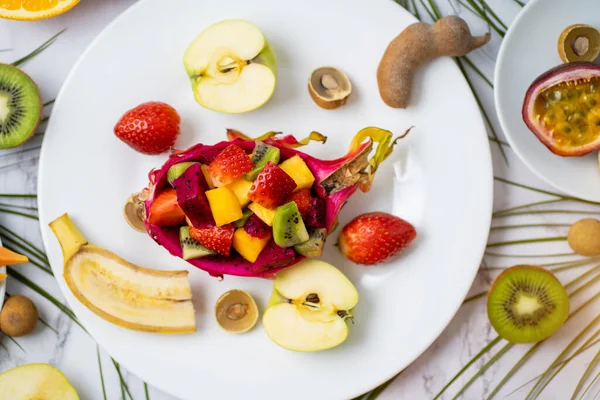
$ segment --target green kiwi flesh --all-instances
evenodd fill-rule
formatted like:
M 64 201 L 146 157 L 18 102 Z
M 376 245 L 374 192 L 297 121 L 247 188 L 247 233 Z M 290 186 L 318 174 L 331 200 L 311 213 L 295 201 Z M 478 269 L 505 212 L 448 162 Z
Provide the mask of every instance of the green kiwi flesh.
M 187 260 L 194 259 L 216 254 L 216 253 L 210 250 L 203 246 L 191 237 L 189 233 L 191 227 L 187 226 L 180 227 L 180 242 L 182 250 L 182 259 Z
M 263 169 L 267 162 L 271 161 L 275 164 L 278 164 L 280 160 L 280 150 L 273 146 L 271 146 L 259 141 L 257 141 L 254 149 L 250 157 L 255 166 L 253 170 L 249 172 L 245 175 L 245 179 L 250 181 L 254 181 L 258 175 Z
M 305 242 L 294 245 L 294 250 L 298 253 L 306 257 L 311 258 L 321 257 L 325 243 L 327 235 L 327 230 L 323 228 L 317 229 L 308 229 L 309 239 Z
M 276 210 L 272 225 L 273 231 L 273 238 L 276 244 L 281 247 L 290 247 L 309 240 L 309 235 L 302 219 L 296 203 L 292 201 L 278 207 Z
M 195 164 L 199 164 L 196 162 L 183 162 L 181 163 L 175 164 L 168 169 L 167 174 L 167 178 L 168 182 L 172 185 L 174 181 L 178 178 L 191 166 Z
M 248 209 L 245 209 L 244 208 L 242 217 L 238 220 L 234 222 L 234 225 L 238 228 L 240 228 L 244 226 L 248 220 L 253 214 L 253 212 L 252 211 Z
M 529 343 L 538 342 L 547 338 L 556 332 L 564 323 L 568 317 L 570 306 L 569 299 L 564 287 L 552 273 L 540 267 L 523 265 L 519 265 L 507 269 L 496 278 L 492 284 L 488 293 L 487 304 L 488 316 L 491 324 L 501 337 L 513 343 Z
M 17 68 L 7 64 L 0 64 L 0 149 L 5 149 L 15 147 L 23 143 L 32 136 L 35 132 L 41 117 L 42 106 L 41 97 L 37 86 L 29 76 Z

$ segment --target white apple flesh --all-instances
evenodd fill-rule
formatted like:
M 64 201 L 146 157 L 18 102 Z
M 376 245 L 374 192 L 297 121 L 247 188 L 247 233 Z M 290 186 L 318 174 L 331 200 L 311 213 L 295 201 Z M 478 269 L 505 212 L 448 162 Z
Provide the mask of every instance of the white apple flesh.
M 258 27 L 249 22 L 241 20 L 225 20 L 208 27 L 190 44 L 184 56 L 184 65 L 190 78 L 196 101 L 204 107 L 216 111 L 228 113 L 241 113 L 253 110 L 265 104 L 273 94 L 276 83 L 276 58 L 265 37 Z
M 274 283 L 274 292 L 263 317 L 263 326 L 268 336 L 277 344 L 292 351 L 311 352 L 324 350 L 338 346 L 346 340 L 348 333 L 347 318 L 351 317 L 350 310 L 354 308 L 358 301 L 358 294 L 352 283 L 334 266 L 319 260 L 305 260 L 278 273 Z

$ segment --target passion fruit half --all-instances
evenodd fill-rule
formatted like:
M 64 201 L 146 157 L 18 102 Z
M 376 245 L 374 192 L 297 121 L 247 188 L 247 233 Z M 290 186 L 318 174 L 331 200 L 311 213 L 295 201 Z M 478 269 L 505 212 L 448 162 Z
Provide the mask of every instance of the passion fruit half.
M 566 157 L 583 156 L 600 148 L 600 66 L 591 63 L 583 62 L 566 64 L 553 68 L 539 76 L 531 85 L 526 93 L 522 110 L 523 119 L 527 126 L 546 147 L 555 154 Z

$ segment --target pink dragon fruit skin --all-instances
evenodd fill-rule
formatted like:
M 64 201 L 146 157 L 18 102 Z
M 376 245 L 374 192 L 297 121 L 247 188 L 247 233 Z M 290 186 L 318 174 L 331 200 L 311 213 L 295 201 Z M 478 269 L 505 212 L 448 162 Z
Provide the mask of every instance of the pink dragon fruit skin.
M 254 213 L 244 225 L 243 228 L 249 236 L 261 239 L 268 237 L 272 229 L 256 215 Z
M 173 181 L 173 187 L 175 188 L 178 203 L 194 227 L 199 227 L 202 223 L 213 222 L 213 218 L 207 197 L 205 193 L 209 188 L 203 173 L 202 173 L 200 164 L 195 164 L 187 168 L 182 175 Z
M 356 190 L 368 191 L 375 172 L 380 163 L 390 154 L 396 141 L 392 139 L 391 132 L 376 128 L 365 128 L 356 135 L 347 155 L 335 160 L 321 160 L 294 149 L 306 144 L 311 140 L 325 141 L 325 137 L 314 132 L 306 139 L 299 141 L 290 135 L 274 138 L 279 133 L 271 132 L 254 140 L 236 131 L 228 130 L 227 135 L 231 141 L 223 141 L 211 146 L 197 144 L 185 150 L 174 152 L 160 169 L 152 170 L 149 174 L 149 184 L 145 201 L 146 215 L 149 215 L 149 209 L 156 196 L 169 185 L 167 181 L 167 171 L 172 165 L 183 162 L 196 162 L 209 163 L 225 148 L 234 142 L 250 155 L 255 146 L 255 140 L 260 140 L 281 150 L 281 162 L 297 154 L 303 159 L 315 177 L 314 192 L 325 204 L 325 227 L 329 232 L 341 208 Z M 272 279 L 278 271 L 301 261 L 304 257 L 296 253 L 291 249 L 283 249 L 273 243 L 273 246 L 267 245 L 254 263 L 250 263 L 234 252 L 231 257 L 212 256 L 188 260 L 188 262 L 216 277 L 231 275 Z M 174 256 L 182 258 L 182 252 L 179 240 L 179 232 L 177 228 L 153 225 L 146 219 L 145 223 L 148 234 Z M 371 159 L 367 158 L 373 148 L 373 143 L 378 143 L 375 154 Z M 348 170 L 356 172 L 356 178 L 348 180 Z

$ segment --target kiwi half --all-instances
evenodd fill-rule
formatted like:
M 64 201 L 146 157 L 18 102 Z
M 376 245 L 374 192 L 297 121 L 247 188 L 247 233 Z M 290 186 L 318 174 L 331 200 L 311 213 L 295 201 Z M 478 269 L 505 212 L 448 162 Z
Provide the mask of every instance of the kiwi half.
M 41 117 L 42 106 L 41 97 L 37 86 L 29 76 L 14 66 L 0 63 L 0 149 L 5 149 L 15 147 L 21 144 L 31 137 L 35 132 Z
M 556 277 L 549 271 L 537 266 L 519 265 L 507 269 L 498 276 L 493 282 L 488 293 L 487 304 L 488 316 L 491 324 L 501 337 L 513 343 L 532 343 L 546 339 L 558 330 L 564 323 L 568 317 L 570 306 L 569 299 L 564 287 Z

